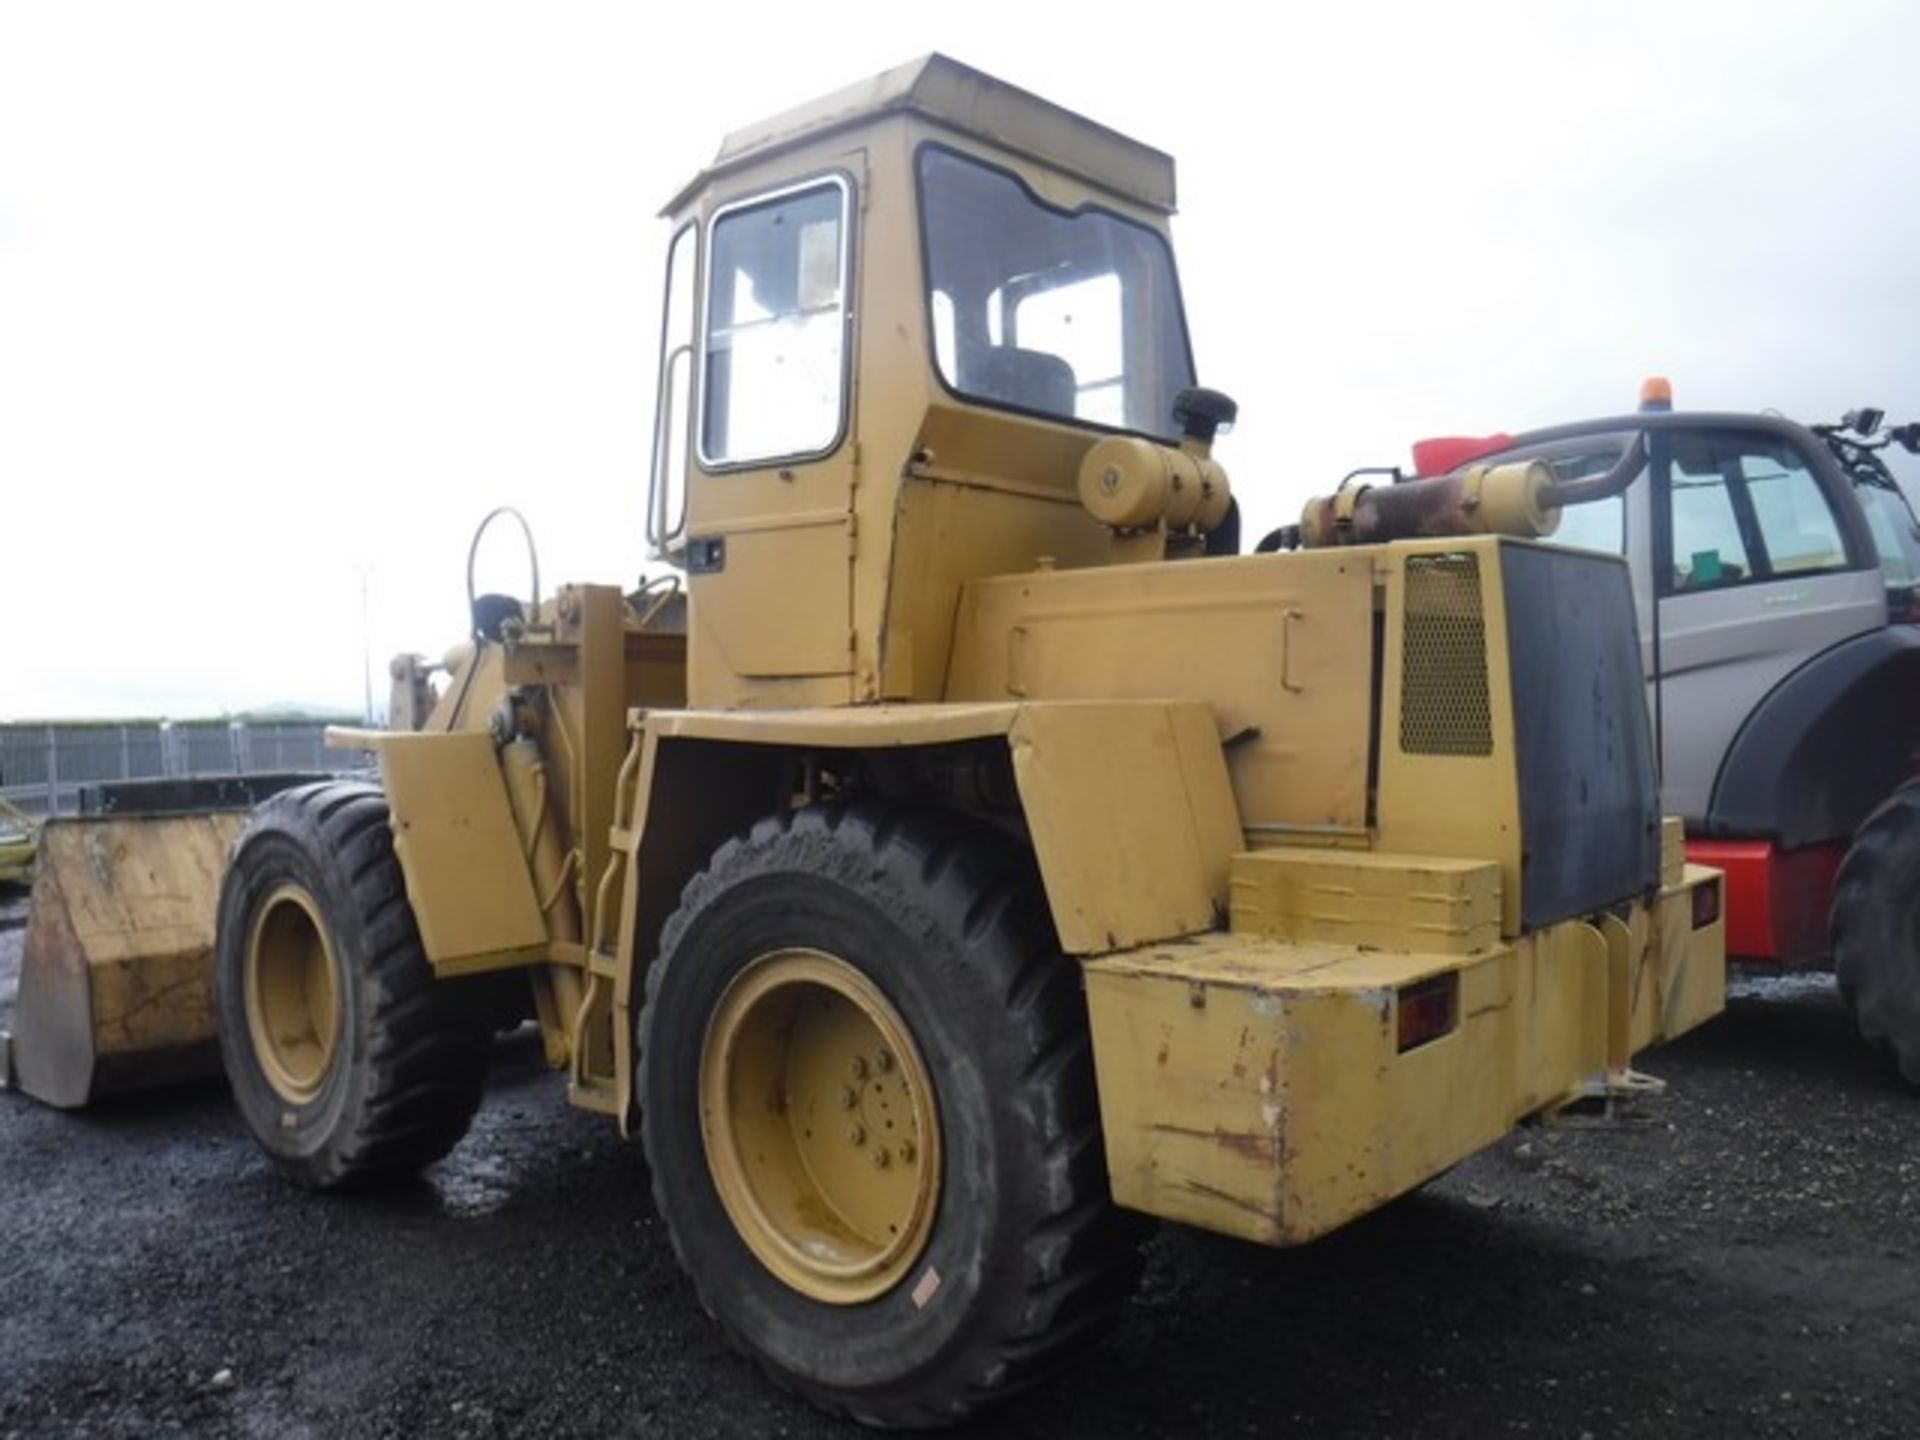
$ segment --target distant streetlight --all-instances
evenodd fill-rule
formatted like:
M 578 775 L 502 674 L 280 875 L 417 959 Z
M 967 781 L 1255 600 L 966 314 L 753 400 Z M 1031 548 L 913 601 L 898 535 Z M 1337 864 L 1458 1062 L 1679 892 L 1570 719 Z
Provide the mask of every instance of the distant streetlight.
M 372 567 L 371 563 L 361 563 L 356 566 L 360 581 L 361 617 L 361 635 L 363 658 L 363 683 L 364 689 L 363 722 L 370 729 L 374 723 L 374 716 L 370 624 L 370 607 L 369 596 Z

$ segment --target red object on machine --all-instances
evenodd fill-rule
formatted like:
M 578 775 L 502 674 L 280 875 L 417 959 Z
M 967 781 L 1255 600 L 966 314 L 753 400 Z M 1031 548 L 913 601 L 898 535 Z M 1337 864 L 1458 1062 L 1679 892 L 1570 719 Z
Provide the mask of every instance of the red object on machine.
M 1766 841 L 1688 839 L 1685 851 L 1690 862 L 1722 869 L 1725 877 L 1726 952 L 1730 958 L 1765 961 L 1789 968 L 1820 965 L 1827 955 L 1827 920 L 1835 874 L 1845 850 L 1844 841 L 1782 852 Z
M 1411 449 L 1415 476 L 1428 477 L 1446 475 L 1460 466 L 1510 447 L 1514 437 L 1504 432 L 1482 437 L 1453 436 L 1428 438 L 1415 442 Z

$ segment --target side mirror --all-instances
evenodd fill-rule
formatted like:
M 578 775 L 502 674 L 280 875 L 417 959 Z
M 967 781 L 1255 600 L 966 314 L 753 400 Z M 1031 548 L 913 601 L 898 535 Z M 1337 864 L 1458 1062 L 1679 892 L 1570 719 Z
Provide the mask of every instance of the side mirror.
M 1875 408 L 1865 407 L 1860 409 L 1847 412 L 1842 418 L 1842 426 L 1852 430 L 1864 437 L 1869 437 L 1880 429 L 1885 417 L 1884 411 Z
M 1889 432 L 1889 438 L 1910 453 L 1920 455 L 1920 420 L 1893 427 Z

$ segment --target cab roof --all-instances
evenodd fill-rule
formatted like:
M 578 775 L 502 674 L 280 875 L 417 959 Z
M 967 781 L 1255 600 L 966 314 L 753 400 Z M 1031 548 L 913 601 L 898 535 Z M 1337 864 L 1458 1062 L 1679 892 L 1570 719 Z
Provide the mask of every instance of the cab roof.
M 1131 200 L 1171 214 L 1176 198 L 1173 157 L 936 52 L 726 135 L 713 162 L 676 195 L 663 213 L 676 214 L 713 180 L 818 138 L 896 114 L 914 113 L 961 133 L 1058 169 Z

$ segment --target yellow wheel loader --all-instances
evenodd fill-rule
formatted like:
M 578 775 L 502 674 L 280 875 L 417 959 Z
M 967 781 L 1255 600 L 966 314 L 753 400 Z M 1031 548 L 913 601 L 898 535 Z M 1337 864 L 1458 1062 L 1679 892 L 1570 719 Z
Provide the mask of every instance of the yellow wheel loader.
M 673 1246 L 722 1330 L 784 1385 L 826 1409 L 885 1426 L 945 1424 L 1035 1382 L 1099 1329 L 1134 1281 L 1136 1216 L 1159 1216 L 1273 1246 L 1308 1242 L 1419 1186 L 1532 1116 L 1646 1089 L 1633 1055 L 1715 1014 L 1724 994 L 1718 876 L 1683 863 L 1678 826 L 1660 820 L 1627 571 L 1619 560 L 1527 543 L 1553 526 L 1561 498 L 1544 466 L 1514 465 L 1312 506 L 1296 553 L 1239 555 L 1231 490 L 1211 446 L 1234 404 L 1196 384 L 1169 236 L 1175 170 L 1168 156 L 941 57 L 930 57 L 737 133 L 666 209 L 672 222 L 647 540 L 672 577 L 634 590 L 576 584 L 526 598 L 472 597 L 473 631 L 437 681 L 419 661 L 399 662 L 395 729 L 331 735 L 377 755 L 380 780 L 296 786 L 263 802 L 236 837 L 220 885 L 212 977 L 226 1070 L 245 1123 L 289 1176 L 322 1189 L 415 1170 L 456 1144 L 479 1099 L 499 987 L 521 986 L 570 1099 L 639 1136 Z

